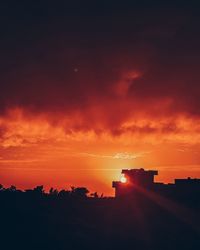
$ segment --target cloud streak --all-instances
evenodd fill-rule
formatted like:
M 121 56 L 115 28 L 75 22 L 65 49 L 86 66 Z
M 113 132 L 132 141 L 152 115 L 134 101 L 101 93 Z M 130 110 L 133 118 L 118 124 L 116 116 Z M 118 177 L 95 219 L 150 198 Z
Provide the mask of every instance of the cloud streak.
M 147 152 L 143 153 L 134 153 L 136 154 L 132 153 L 124 152 L 118 152 L 120 153 L 116 153 L 112 155 L 103 155 L 99 154 L 85 153 L 80 153 L 80 155 L 88 157 L 103 158 L 115 159 L 122 160 L 131 160 L 135 159 L 139 157 L 141 157 L 146 154 L 147 154 Z

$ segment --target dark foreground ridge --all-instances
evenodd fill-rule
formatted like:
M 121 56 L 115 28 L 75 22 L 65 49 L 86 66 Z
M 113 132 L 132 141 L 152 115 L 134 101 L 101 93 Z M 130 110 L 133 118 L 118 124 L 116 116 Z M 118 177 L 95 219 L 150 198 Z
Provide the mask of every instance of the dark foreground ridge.
M 24 250 L 46 250 L 89 249 L 141 249 L 157 249 L 161 250 L 170 249 L 200 249 L 200 185 L 198 179 L 191 179 L 175 180 L 175 183 L 166 185 L 161 183 L 154 183 L 153 177 L 158 171 L 146 171 L 142 169 L 136 169 L 132 170 L 122 170 L 124 175 L 121 182 L 113 182 L 116 192 L 116 198 L 99 197 L 95 192 L 92 196 L 88 195 L 89 191 L 85 187 L 73 188 L 69 191 L 63 190 L 59 192 L 52 188 L 49 193 L 44 193 L 43 186 L 39 186 L 31 190 L 21 191 L 12 186 L 7 189 L 0 185 L 0 219 L 1 223 L 0 232 L 0 245 L 2 250 Z

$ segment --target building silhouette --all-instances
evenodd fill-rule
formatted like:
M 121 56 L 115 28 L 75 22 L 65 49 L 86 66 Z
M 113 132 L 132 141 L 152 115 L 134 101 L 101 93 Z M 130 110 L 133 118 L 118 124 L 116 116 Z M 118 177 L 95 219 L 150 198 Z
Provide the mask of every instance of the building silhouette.
M 154 182 L 154 176 L 158 175 L 158 170 L 145 170 L 142 168 L 140 169 L 122 169 L 122 176 L 120 181 L 113 181 L 112 186 L 115 190 L 115 197 L 123 197 L 128 196 L 132 194 L 136 194 L 142 190 L 152 191 L 159 194 L 164 195 L 170 196 L 176 198 L 194 198 L 200 195 L 200 179 L 194 179 L 189 177 L 185 179 L 175 179 L 174 183 L 165 184 L 158 182 Z

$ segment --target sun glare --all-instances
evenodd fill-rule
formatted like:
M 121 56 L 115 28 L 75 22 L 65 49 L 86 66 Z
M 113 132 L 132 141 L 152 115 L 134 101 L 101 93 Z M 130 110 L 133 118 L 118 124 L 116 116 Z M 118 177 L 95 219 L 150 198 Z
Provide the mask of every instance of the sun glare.
M 126 183 L 127 181 L 126 177 L 122 176 L 120 180 L 122 184 L 123 183 Z

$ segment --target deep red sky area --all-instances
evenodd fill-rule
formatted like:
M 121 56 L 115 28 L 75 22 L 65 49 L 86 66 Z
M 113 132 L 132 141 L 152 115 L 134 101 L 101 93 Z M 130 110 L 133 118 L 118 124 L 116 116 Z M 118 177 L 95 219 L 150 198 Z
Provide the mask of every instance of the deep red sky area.
M 111 181 L 119 178 L 121 169 L 141 167 L 152 169 L 158 169 L 160 173 L 156 180 L 167 182 L 179 177 L 200 177 L 200 75 L 199 71 L 200 55 L 200 20 L 197 5 L 191 3 L 179 5 L 176 1 L 165 3 L 144 2 L 141 4 L 112 1 L 74 1 L 77 3 L 64 3 L 56 4 L 55 1 L 37 4 L 31 1 L 21 4 L 9 1 L 1 6 L 0 77 L 0 182 L 7 186 L 13 184 L 20 188 L 27 188 L 42 184 L 46 187 L 67 188 L 71 186 L 86 186 L 91 190 L 108 195 L 112 194 Z

